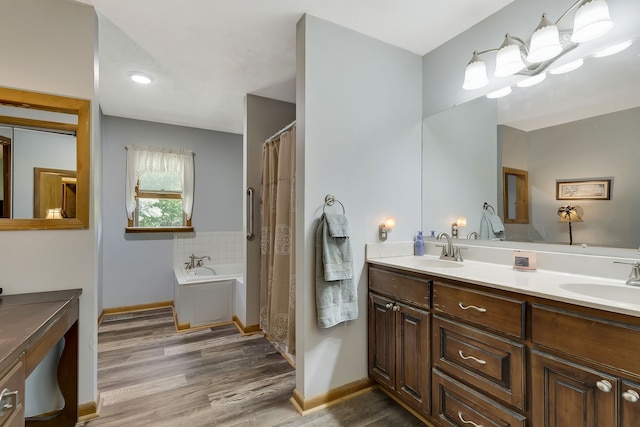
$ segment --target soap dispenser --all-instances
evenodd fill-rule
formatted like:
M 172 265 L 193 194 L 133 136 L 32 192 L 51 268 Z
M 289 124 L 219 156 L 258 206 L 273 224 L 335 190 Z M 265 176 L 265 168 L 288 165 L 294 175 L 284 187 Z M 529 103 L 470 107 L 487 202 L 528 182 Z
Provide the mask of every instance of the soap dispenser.
M 425 255 L 424 254 L 424 242 L 422 234 L 422 231 L 418 231 L 417 235 L 414 242 L 414 255 L 421 256 Z

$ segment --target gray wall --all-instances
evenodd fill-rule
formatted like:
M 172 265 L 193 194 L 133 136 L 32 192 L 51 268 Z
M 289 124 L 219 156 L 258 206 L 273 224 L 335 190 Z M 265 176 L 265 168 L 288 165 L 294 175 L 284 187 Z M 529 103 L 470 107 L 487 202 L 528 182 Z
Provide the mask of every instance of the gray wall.
M 260 194 L 262 171 L 262 149 L 264 141 L 278 131 L 295 120 L 295 104 L 262 97 L 254 95 L 247 95 L 245 102 L 245 129 L 244 134 L 245 188 L 253 187 L 255 191 L 254 196 L 254 227 L 255 239 L 251 241 L 246 241 L 245 278 L 244 287 L 238 286 L 236 290 L 236 316 L 247 326 L 259 324 L 260 296 L 259 280 L 260 276 L 260 246 L 261 242 L 260 201 Z M 245 208 L 243 212 L 248 212 L 246 208 L 247 198 L 244 198 Z
M 568 242 L 568 224 L 558 223 L 557 208 L 568 203 L 579 204 L 584 210 L 584 222 L 572 225 L 574 242 L 626 248 L 637 248 L 640 241 L 640 229 L 637 225 L 637 220 L 640 216 L 640 199 L 638 195 L 640 147 L 637 140 L 640 133 L 640 107 L 529 132 L 528 159 L 529 166 L 530 200 L 532 207 L 532 227 L 549 243 Z M 572 202 L 556 200 L 556 179 L 581 179 L 613 176 L 611 200 L 577 200 Z
M 102 303 L 105 308 L 126 306 L 172 300 L 174 279 L 173 268 L 173 233 L 143 234 L 124 234 L 127 219 L 124 202 L 126 155 L 125 145 L 154 146 L 191 150 L 195 153 L 195 190 L 192 223 L 196 231 L 238 231 L 242 229 L 242 216 L 238 214 L 242 208 L 242 135 L 232 134 L 107 116 L 103 116 L 103 244 Z
M 478 232 L 483 203 L 487 202 L 497 210 L 497 137 L 495 100 L 482 98 L 425 118 L 423 122 L 423 160 L 422 170 L 423 188 L 422 211 L 422 225 L 427 236 L 430 231 L 451 233 L 451 225 L 460 217 L 467 217 L 467 227 L 459 230 L 459 237 L 465 237 L 471 231 Z
M 296 113 L 298 126 L 297 139 L 297 201 L 296 256 L 297 292 L 296 296 L 297 392 L 306 399 L 326 393 L 330 390 L 367 377 L 367 277 L 363 248 L 366 243 L 378 241 L 378 226 L 388 216 L 396 216 L 397 226 L 390 234 L 389 241 L 408 241 L 420 226 L 421 134 L 421 89 L 422 67 L 421 57 L 312 16 L 307 15 L 298 23 L 297 40 Z M 359 319 L 327 329 L 318 329 L 316 319 L 314 273 L 314 237 L 326 194 L 332 194 L 343 203 L 349 220 L 355 282 L 357 286 L 359 302 Z

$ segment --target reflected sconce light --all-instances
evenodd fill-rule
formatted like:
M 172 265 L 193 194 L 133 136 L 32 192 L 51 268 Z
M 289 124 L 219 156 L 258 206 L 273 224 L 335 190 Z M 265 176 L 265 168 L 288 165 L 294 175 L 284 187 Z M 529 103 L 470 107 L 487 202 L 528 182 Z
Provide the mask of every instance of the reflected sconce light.
M 47 210 L 45 218 L 46 219 L 64 219 L 66 216 L 62 208 L 52 208 Z
M 386 218 L 385 222 L 379 225 L 379 240 L 382 241 L 386 241 L 388 237 L 388 233 L 392 231 L 396 224 L 395 218 L 391 217 L 387 217 L 389 218 Z
M 496 52 L 494 76 L 499 77 L 505 77 L 517 74 L 529 76 L 535 76 L 541 73 L 546 69 L 556 60 L 574 48 L 580 43 L 592 40 L 608 32 L 614 24 L 609 15 L 609 10 L 606 0 L 577 0 L 560 17 L 555 23 L 549 20 L 546 14 L 542 14 L 541 20 L 531 36 L 530 43 L 526 43 L 523 39 L 507 34 L 502 44 L 497 48 L 473 52 L 472 58 L 466 66 L 464 82 L 462 87 L 466 90 L 474 90 L 484 87 L 488 82 L 485 63 L 480 59 L 480 55 L 492 52 Z M 560 31 L 557 26 L 568 14 L 576 8 L 573 29 Z
M 574 205 L 561 206 L 563 207 L 558 208 L 557 213 L 560 218 L 559 222 L 569 224 L 569 243 L 571 246 L 573 241 L 572 236 L 572 222 L 583 222 L 582 216 L 584 215 L 583 210 L 580 206 Z
M 466 227 L 467 223 L 466 217 L 460 217 L 458 218 L 457 218 L 456 222 L 452 224 L 451 234 L 452 238 L 458 238 L 459 236 L 459 230 L 465 227 Z

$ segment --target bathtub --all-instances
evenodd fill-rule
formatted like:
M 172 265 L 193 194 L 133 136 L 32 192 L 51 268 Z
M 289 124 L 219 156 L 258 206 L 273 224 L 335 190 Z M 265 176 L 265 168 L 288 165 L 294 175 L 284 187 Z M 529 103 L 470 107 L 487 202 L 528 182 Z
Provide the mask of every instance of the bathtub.
M 179 330 L 231 321 L 233 314 L 235 288 L 243 279 L 243 264 L 236 264 L 206 265 L 187 270 L 182 266 L 175 266 L 174 305 L 176 310 L 177 326 Z

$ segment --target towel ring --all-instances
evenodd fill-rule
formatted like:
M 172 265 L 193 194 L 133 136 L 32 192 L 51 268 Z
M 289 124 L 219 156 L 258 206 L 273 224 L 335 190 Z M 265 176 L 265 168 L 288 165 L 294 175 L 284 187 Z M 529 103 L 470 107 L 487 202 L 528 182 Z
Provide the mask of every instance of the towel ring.
M 486 202 L 484 202 L 483 206 L 483 210 L 486 210 L 491 209 L 492 213 L 495 213 L 495 211 L 493 207 L 489 204 Z
M 342 208 L 343 214 L 343 216 L 346 212 L 344 205 L 332 195 L 328 193 L 325 197 L 325 204 L 323 207 L 323 213 L 324 215 L 326 206 L 332 206 L 336 203 L 335 202 L 339 203 Z

